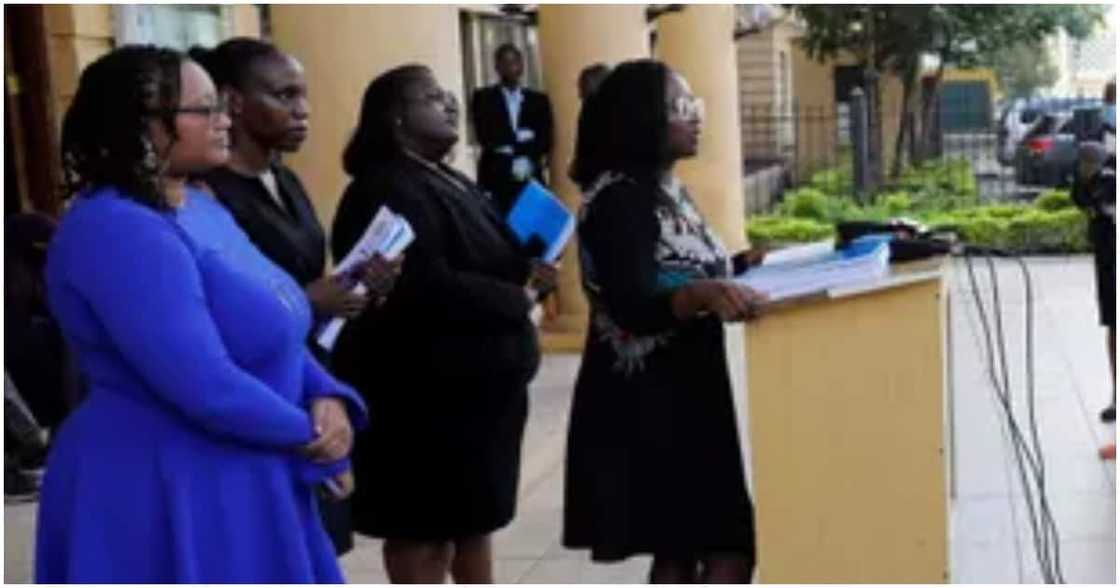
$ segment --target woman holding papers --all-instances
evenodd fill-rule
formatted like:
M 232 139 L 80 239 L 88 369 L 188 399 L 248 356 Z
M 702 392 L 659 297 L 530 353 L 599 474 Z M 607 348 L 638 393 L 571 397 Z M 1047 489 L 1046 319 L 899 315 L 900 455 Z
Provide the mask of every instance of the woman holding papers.
M 332 253 L 339 258 L 354 245 L 383 205 L 406 219 L 416 233 L 398 285 L 383 307 L 368 310 L 344 329 L 335 348 L 333 368 L 364 395 L 377 422 L 355 444 L 354 529 L 383 539 L 386 570 L 393 582 L 443 583 L 449 573 L 456 582 L 492 583 L 490 533 L 508 524 L 514 514 L 522 437 L 527 411 L 527 386 L 538 368 L 539 352 L 530 313 L 539 293 L 551 287 L 556 270 L 527 259 L 487 198 L 469 178 L 442 162 L 458 140 L 458 109 L 427 67 L 407 64 L 379 76 L 366 89 L 358 125 L 344 156 L 344 166 L 353 179 L 343 195 L 332 232 Z
M 281 583 L 342 581 L 337 560 L 318 517 L 314 489 L 323 481 L 346 493 L 352 430 L 366 421 L 364 405 L 355 392 L 326 373 L 303 346 L 312 315 L 298 285 L 256 249 L 221 205 L 187 185 L 188 177 L 227 161 L 229 123 L 225 105 L 203 69 L 177 52 L 148 46 L 125 46 L 101 58 L 85 69 L 63 123 L 62 148 L 67 186 L 78 198 L 61 223 L 49 250 L 46 277 L 49 303 L 89 382 L 89 395 L 61 427 L 53 444 L 42 489 L 36 541 L 36 582 L 47 583 Z
M 237 38 L 226 41 L 211 50 L 195 47 L 190 56 L 207 69 L 220 93 L 227 97 L 232 125 L 230 129 L 230 156 L 228 162 L 207 172 L 200 178 L 263 253 L 292 277 L 303 289 L 316 317 L 315 326 L 332 317 L 352 318 L 361 312 L 372 298 L 380 301 L 391 289 L 400 267 L 375 256 L 349 275 L 324 275 L 326 249 L 324 232 L 300 178 L 279 160 L 282 153 L 298 152 L 308 134 L 310 113 L 307 85 L 300 62 L 269 43 L 251 38 Z M 347 553 L 352 547 L 348 503 L 325 495 L 319 503 L 324 522 L 338 553 Z M 369 293 L 354 292 L 352 275 L 363 280 Z M 313 342 L 310 349 L 321 359 L 320 350 Z
M 579 228 L 583 282 L 591 307 L 590 330 L 574 395 L 569 431 L 563 543 L 570 548 L 589 550 L 594 561 L 617 561 L 640 553 L 654 556 L 649 580 L 656 583 L 749 583 L 754 563 L 753 514 L 744 476 L 721 322 L 750 319 L 762 297 L 729 279 L 733 263 L 673 173 L 674 162 L 696 154 L 703 108 L 683 78 L 659 62 L 642 60 L 623 63 L 613 70 L 582 107 L 573 176 L 585 192 Z
M 365 282 L 371 295 L 351 293 L 353 282 L 346 276 L 325 276 L 325 235 L 300 178 L 280 160 L 281 154 L 298 152 L 308 134 L 310 111 L 307 86 L 301 63 L 267 42 L 249 38 L 236 38 L 224 42 L 212 50 L 195 47 L 190 55 L 206 68 L 221 92 L 228 96 L 232 124 L 230 160 L 226 164 L 210 171 L 201 178 L 265 255 L 283 268 L 304 287 L 313 308 L 320 318 L 336 316 L 351 318 L 363 310 L 370 296 L 379 299 L 388 294 L 400 267 L 379 257 L 372 258 L 356 275 Z

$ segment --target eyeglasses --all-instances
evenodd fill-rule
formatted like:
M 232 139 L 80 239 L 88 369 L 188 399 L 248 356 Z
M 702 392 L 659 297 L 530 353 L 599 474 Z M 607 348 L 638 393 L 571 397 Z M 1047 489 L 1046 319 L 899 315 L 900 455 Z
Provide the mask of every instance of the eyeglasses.
M 458 100 L 456 96 L 453 92 L 441 88 L 437 88 L 424 93 L 424 94 L 418 97 L 405 99 L 409 101 L 420 102 L 425 102 L 430 105 L 441 104 L 454 107 L 458 107 Z
M 669 113 L 670 120 L 679 121 L 703 121 L 705 117 L 705 105 L 703 99 L 695 96 L 679 96 L 670 104 Z
M 212 105 L 187 106 L 183 107 L 167 109 L 156 109 L 151 111 L 152 114 L 184 114 L 208 117 L 209 121 L 212 125 L 217 125 L 220 121 L 222 116 L 228 114 L 229 109 L 227 100 L 223 97 L 219 97 Z

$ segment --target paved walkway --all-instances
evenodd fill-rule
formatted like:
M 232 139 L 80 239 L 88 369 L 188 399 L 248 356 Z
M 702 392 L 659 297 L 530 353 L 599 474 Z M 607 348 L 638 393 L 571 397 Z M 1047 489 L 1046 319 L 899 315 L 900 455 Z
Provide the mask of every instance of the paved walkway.
M 1096 447 L 1115 436 L 1115 428 L 1099 424 L 1096 416 L 1110 392 L 1103 331 L 1097 327 L 1091 260 L 1083 256 L 1030 260 L 1036 291 L 1036 360 L 1038 425 L 1047 468 L 1048 492 L 1061 537 L 1061 562 L 1067 582 L 1115 583 L 1115 468 L 1096 459 Z M 951 527 L 951 577 L 955 583 L 1037 583 L 1040 579 L 1011 452 L 997 401 L 987 381 L 981 335 L 963 267 L 958 261 L 951 284 L 951 339 L 954 465 L 955 474 Z M 532 409 L 525 442 L 519 512 L 513 524 L 496 537 L 496 575 L 502 583 L 642 583 L 649 561 L 642 557 L 616 565 L 592 565 L 584 554 L 563 549 L 559 543 L 562 502 L 564 445 L 571 392 L 579 356 L 548 356 L 532 388 Z M 5 582 L 28 582 L 35 504 L 5 505 Z M 1006 304 L 1010 366 L 1021 366 L 1021 321 L 1023 298 L 1010 265 L 1001 262 L 1001 290 Z M 350 582 L 384 583 L 379 542 L 359 539 L 355 550 L 342 560 Z M 1012 394 L 1021 407 L 1024 386 L 1016 385 Z M 1019 368 L 1012 382 L 1022 382 Z M 1026 422 L 1026 410 L 1019 410 L 1021 421 Z

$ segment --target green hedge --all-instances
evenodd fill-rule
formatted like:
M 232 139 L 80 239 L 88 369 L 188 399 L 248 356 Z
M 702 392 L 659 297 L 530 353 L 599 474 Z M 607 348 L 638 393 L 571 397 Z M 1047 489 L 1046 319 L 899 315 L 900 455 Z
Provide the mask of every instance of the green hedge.
M 964 180 L 962 174 L 967 163 L 950 162 L 909 171 L 903 176 L 905 184 L 916 191 L 897 189 L 877 195 L 872 204 L 860 207 L 848 198 L 829 193 L 820 187 L 840 176 L 818 175 L 816 184 L 788 192 L 776 215 L 754 217 L 748 220 L 747 236 L 755 246 L 773 247 L 833 238 L 835 223 L 851 220 L 883 220 L 903 216 L 913 217 L 934 229 L 955 231 L 964 242 L 1022 253 L 1069 253 L 1090 251 L 1087 235 L 1087 218 L 1074 204 L 1068 190 L 1051 190 L 1040 195 L 1032 205 L 1018 204 L 977 205 L 975 183 L 971 178 L 971 168 L 966 169 L 969 180 Z
M 1038 196 L 1034 202 L 1035 206 L 1043 210 L 1054 211 L 1077 207 L 1073 201 L 1069 190 L 1063 189 L 1053 189 L 1042 193 Z
M 810 219 L 775 216 L 756 216 L 749 219 L 747 225 L 747 236 L 753 247 L 777 247 L 834 238 L 834 226 L 829 224 Z
M 961 210 L 924 219 L 932 228 L 940 230 L 955 230 L 963 241 L 974 244 L 999 248 L 1021 253 L 1070 253 L 1090 251 L 1087 235 L 1087 220 L 1082 212 L 1074 208 L 1065 208 L 1058 210 L 1044 210 L 1037 207 L 1025 205 L 1013 207 L 998 205 Z

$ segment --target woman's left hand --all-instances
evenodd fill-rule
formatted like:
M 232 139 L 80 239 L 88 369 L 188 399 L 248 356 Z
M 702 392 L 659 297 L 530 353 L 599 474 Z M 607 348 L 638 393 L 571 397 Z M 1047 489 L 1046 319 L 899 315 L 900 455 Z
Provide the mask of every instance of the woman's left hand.
M 559 265 L 549 263 L 535 259 L 531 261 L 531 267 L 528 281 L 526 287 L 531 289 L 539 293 L 548 293 L 555 289 L 558 277 Z
M 404 254 L 392 260 L 388 260 L 377 254 L 364 264 L 359 277 L 369 291 L 372 299 L 381 304 L 393 289 L 397 280 L 400 276 L 404 259 Z
M 761 264 L 769 250 L 764 248 L 751 248 L 737 253 L 735 257 L 739 259 L 746 267 L 754 267 Z
M 324 463 L 332 462 L 345 458 L 350 452 L 353 442 L 353 430 L 343 401 L 333 397 L 324 397 L 313 400 L 311 406 L 311 413 L 314 429 L 318 437 L 304 448 L 304 452 L 308 457 L 317 462 Z

